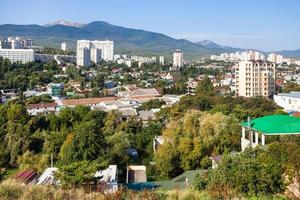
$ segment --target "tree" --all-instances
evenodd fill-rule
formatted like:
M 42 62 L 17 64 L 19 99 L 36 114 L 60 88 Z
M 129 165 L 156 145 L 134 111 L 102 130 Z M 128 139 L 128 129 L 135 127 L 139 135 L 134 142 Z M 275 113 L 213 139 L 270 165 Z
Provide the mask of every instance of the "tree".
M 173 176 L 178 175 L 178 173 L 187 170 L 195 169 L 199 167 L 207 167 L 207 157 L 213 154 L 221 154 L 227 151 L 239 150 L 240 142 L 240 127 L 237 120 L 232 116 L 226 116 L 220 113 L 212 114 L 195 111 L 188 111 L 182 118 L 170 122 L 167 126 L 163 133 L 165 140 L 164 144 L 157 151 L 155 155 L 158 170 L 164 175 Z
M 276 142 L 269 145 L 267 149 L 259 148 L 251 149 L 253 148 L 246 149 L 243 153 L 234 155 L 225 155 L 222 162 L 216 169 L 209 171 L 207 175 L 203 177 L 197 177 L 194 183 L 194 187 L 199 190 L 207 189 L 213 198 L 223 199 L 229 197 L 229 196 L 234 197 L 239 194 L 245 197 L 253 196 L 277 194 L 285 191 L 286 187 L 289 183 L 289 180 L 293 180 L 294 177 L 299 177 L 299 151 L 300 149 L 298 145 L 294 143 L 284 143 Z
M 200 82 L 196 88 L 195 93 L 196 95 L 205 94 L 211 94 L 209 93 L 213 92 L 213 85 L 210 79 L 206 76 L 205 77 L 201 82 L 200 80 Z
M 79 124 L 75 125 L 74 129 L 74 133 L 68 135 L 67 139 L 62 146 L 60 154 L 61 158 L 66 162 L 73 162 L 85 160 L 89 161 L 94 160 L 105 153 L 102 148 L 105 143 L 104 138 L 101 133 L 96 130 L 96 125 L 95 121 L 86 121 Z
M 96 172 L 98 167 L 95 163 L 86 161 L 79 161 L 81 162 L 76 162 L 66 165 L 61 166 L 59 171 L 56 175 L 59 181 L 60 180 L 62 185 L 66 187 L 71 187 L 75 188 L 79 186 L 79 185 L 90 184 L 95 182 L 95 180 L 94 176 Z

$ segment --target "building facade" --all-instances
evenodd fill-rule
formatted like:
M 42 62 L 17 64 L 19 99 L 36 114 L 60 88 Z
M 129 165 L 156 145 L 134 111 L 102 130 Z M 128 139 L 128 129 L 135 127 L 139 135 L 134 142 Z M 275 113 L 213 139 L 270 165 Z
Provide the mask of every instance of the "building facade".
M 9 37 L 6 39 L 1 39 L 0 42 L 0 49 L 18 49 L 29 48 L 35 45 L 32 39 L 17 37 Z
M 77 43 L 77 65 L 80 66 L 90 66 L 91 62 L 98 63 L 102 60 L 109 61 L 113 61 L 114 59 L 114 42 L 112 41 L 100 41 L 94 40 L 96 41 L 84 40 L 78 40 Z
M 183 67 L 183 54 L 180 50 L 176 50 L 173 54 L 173 67 L 174 67 L 178 68 Z
M 289 93 L 280 93 L 276 95 L 274 95 L 274 101 L 277 105 L 281 107 L 287 112 L 300 112 L 300 92 L 294 91 L 293 91 Z
M 164 57 L 165 56 L 160 56 L 159 59 L 159 63 L 160 65 L 164 65 L 165 64 Z
M 61 50 L 66 51 L 70 51 L 70 45 L 68 43 L 64 42 L 62 43 L 61 44 Z
M 8 59 L 13 63 L 19 62 L 23 63 L 32 62 L 35 60 L 35 54 L 33 49 L 0 49 L 0 57 L 3 57 L 4 59 Z
M 260 96 L 267 97 L 271 96 L 275 94 L 275 63 L 260 61 L 240 61 L 235 68 L 236 90 L 236 96 L 253 97 Z

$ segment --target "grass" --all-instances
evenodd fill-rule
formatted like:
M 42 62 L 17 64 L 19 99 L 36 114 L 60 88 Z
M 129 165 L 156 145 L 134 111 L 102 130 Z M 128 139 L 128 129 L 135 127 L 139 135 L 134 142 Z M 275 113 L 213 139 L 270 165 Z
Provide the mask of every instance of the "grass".
M 109 195 L 94 192 L 90 193 L 86 193 L 83 189 L 63 189 L 59 187 L 48 186 L 34 185 L 25 185 L 17 182 L 13 180 L 7 180 L 0 183 L 0 200 L 120 200 L 176 200 L 212 200 L 207 192 L 202 192 L 196 191 L 189 189 L 183 191 L 181 190 L 175 190 L 165 191 L 161 190 L 153 191 L 145 191 L 137 192 L 129 190 L 120 190 L 113 194 Z M 286 196 L 280 195 L 275 196 L 263 197 L 251 197 L 247 199 L 252 200 L 287 200 Z M 242 198 L 245 200 L 246 198 Z

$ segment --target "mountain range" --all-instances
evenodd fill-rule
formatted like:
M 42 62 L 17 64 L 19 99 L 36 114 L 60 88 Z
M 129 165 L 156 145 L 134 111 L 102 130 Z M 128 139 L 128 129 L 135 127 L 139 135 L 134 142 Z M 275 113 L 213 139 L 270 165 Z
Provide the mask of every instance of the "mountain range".
M 0 25 L 0 37 L 6 37 L 15 36 L 28 37 L 35 40 L 37 45 L 53 47 L 59 47 L 61 42 L 69 42 L 75 49 L 76 40 L 83 39 L 96 40 L 113 40 L 115 43 L 115 47 L 116 53 L 154 55 L 160 55 L 171 56 L 172 52 L 177 49 L 181 49 L 184 53 L 185 57 L 190 58 L 196 58 L 200 56 L 208 56 L 212 54 L 217 54 L 229 52 L 241 51 L 245 49 L 236 48 L 220 45 L 208 40 L 201 41 L 196 43 L 183 39 L 175 39 L 169 36 L 163 34 L 142 30 L 113 25 L 103 21 L 97 21 L 86 24 L 64 21 L 66 20 L 58 20 L 60 21 L 45 25 L 22 25 L 6 24 Z M 287 56 L 300 57 L 300 49 L 293 51 L 287 51 L 277 52 Z

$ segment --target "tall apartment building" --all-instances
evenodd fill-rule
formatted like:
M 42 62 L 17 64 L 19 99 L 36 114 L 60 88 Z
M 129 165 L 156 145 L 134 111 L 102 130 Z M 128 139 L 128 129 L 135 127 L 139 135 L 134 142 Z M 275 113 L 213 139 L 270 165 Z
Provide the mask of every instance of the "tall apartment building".
M 61 44 L 61 50 L 65 51 L 69 51 L 70 50 L 70 46 L 69 43 L 64 42 L 62 43 Z
M 180 50 L 176 50 L 173 54 L 173 67 L 174 67 L 178 68 L 183 67 L 183 54 Z
M 102 60 L 109 61 L 113 61 L 114 57 L 114 45 L 113 41 L 100 41 L 78 40 L 77 43 L 77 65 L 82 66 L 90 66 L 91 62 L 98 63 Z
M 267 97 L 275 94 L 275 63 L 268 62 L 262 61 L 240 61 L 235 69 L 236 87 L 236 96 L 253 97 L 260 96 Z
M 281 55 L 273 53 L 272 53 L 268 55 L 267 60 L 271 62 L 275 62 L 275 63 L 279 64 L 283 63 L 284 59 L 285 58 Z
M 164 57 L 165 56 L 160 56 L 159 59 L 159 63 L 160 65 L 164 65 L 165 64 Z
M 35 45 L 32 39 L 17 37 L 8 37 L 8 38 L 1 41 L 0 44 L 1 42 L 0 48 L 5 49 L 16 49 L 25 48 L 29 48 Z
M 23 63 L 32 62 L 35 60 L 35 54 L 33 49 L 0 49 L 0 57 L 2 57 L 6 59 L 9 59 L 12 63 L 19 62 Z

